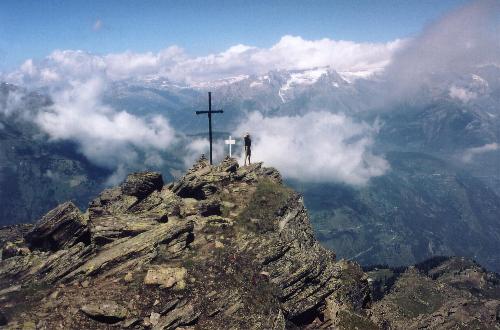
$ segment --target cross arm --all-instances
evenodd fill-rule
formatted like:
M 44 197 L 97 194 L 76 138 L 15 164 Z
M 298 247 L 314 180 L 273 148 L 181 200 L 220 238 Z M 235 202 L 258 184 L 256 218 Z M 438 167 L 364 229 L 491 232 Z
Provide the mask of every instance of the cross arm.
M 223 113 L 223 110 L 214 110 L 210 111 L 196 111 L 197 116 L 198 115 L 201 114 L 216 113 Z

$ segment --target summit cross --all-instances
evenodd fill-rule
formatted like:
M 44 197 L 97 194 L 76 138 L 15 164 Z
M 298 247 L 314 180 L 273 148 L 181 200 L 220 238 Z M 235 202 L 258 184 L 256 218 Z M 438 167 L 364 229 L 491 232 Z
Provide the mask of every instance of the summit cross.
M 224 140 L 225 144 L 229 145 L 229 157 L 232 157 L 232 145 L 236 143 L 236 141 L 230 137 L 232 136 L 230 135 L 228 140 Z
M 212 110 L 211 96 L 211 92 L 208 92 L 209 103 L 209 107 L 208 111 L 196 111 L 196 115 L 202 114 L 206 114 L 208 115 L 209 127 L 209 136 L 210 154 L 210 165 L 214 164 L 213 163 L 212 158 L 212 114 L 217 113 L 223 113 L 223 110 Z

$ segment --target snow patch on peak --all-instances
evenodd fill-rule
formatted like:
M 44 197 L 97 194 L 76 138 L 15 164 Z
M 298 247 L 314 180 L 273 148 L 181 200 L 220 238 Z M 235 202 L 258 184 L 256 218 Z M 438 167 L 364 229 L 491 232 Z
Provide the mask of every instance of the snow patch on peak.
M 242 74 L 242 75 L 233 76 L 215 80 L 211 81 L 207 81 L 195 82 L 191 84 L 191 87 L 199 89 L 216 88 L 225 86 L 233 84 L 249 78 L 251 76 Z
M 249 86 L 252 88 L 262 86 L 266 83 L 269 84 L 271 83 L 271 79 L 270 79 L 269 75 L 263 75 L 265 76 L 260 76 L 255 79 L 257 80 L 252 81 Z
M 328 67 L 321 67 L 307 70 L 293 71 L 289 72 L 287 81 L 281 87 L 278 92 L 279 96 L 284 104 L 286 102 L 285 97 L 285 93 L 295 87 L 300 86 L 304 86 L 311 85 L 317 82 L 320 78 L 328 73 Z
M 249 86 L 252 88 L 255 87 L 264 85 L 263 84 L 263 82 L 261 81 L 252 81 Z
M 290 77 L 287 81 L 282 87 L 281 89 L 285 91 L 297 85 L 310 85 L 315 83 L 319 78 L 328 73 L 328 68 L 314 68 L 316 69 L 307 70 L 296 72 L 291 72 Z
M 452 98 L 457 99 L 465 103 L 469 102 L 471 100 L 476 99 L 478 95 L 474 92 L 461 87 L 455 86 L 457 85 L 452 85 L 449 90 L 449 96 Z
M 481 77 L 475 74 L 472 74 L 472 80 L 479 85 L 481 85 L 485 87 L 489 87 L 489 85 L 487 81 Z
M 354 83 L 356 80 L 361 79 L 368 79 L 372 77 L 375 73 L 382 71 L 382 69 L 378 70 L 374 70 L 354 71 L 342 71 L 338 72 L 341 78 L 350 84 Z

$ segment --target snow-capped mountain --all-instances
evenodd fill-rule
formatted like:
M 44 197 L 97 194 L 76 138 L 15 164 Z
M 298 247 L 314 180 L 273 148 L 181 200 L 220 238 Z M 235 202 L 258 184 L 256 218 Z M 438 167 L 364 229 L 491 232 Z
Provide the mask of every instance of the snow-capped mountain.
M 135 92 L 140 89 L 185 94 L 187 90 L 201 92 L 212 91 L 218 93 L 219 98 L 226 102 L 244 99 L 255 101 L 263 106 L 275 107 L 290 102 L 316 88 L 320 88 L 322 92 L 342 93 L 343 89 L 352 91 L 354 85 L 359 79 L 368 80 L 373 72 L 345 72 L 339 73 L 329 67 L 320 67 L 311 69 L 297 70 L 285 70 L 271 71 L 262 75 L 245 75 L 231 76 L 221 79 L 188 83 L 184 82 L 175 82 L 166 77 L 156 76 L 149 76 L 138 79 L 122 81 L 115 83 L 115 92 L 114 97 L 126 97 L 128 87 Z M 154 95 L 149 95 L 149 99 L 154 99 Z
M 496 143 L 500 137 L 500 67 L 492 65 L 478 67 L 475 71 L 460 75 L 432 76 L 412 90 L 412 94 L 399 95 L 392 92 L 398 88 L 398 82 L 376 73 L 338 72 L 328 67 L 315 68 L 304 70 L 287 70 L 271 71 L 261 75 L 244 75 L 193 84 L 172 81 L 164 77 L 152 77 L 116 82 L 106 98 L 114 105 L 134 113 L 160 113 L 166 115 L 176 127 L 188 132 L 196 132 L 204 127 L 204 122 L 192 120 L 192 110 L 207 108 L 207 91 L 213 91 L 213 107 L 223 108 L 226 114 L 217 120 L 224 126 L 235 125 L 250 112 L 255 111 L 274 116 L 291 115 L 302 115 L 311 111 L 326 111 L 346 114 L 352 117 L 367 120 L 383 119 L 382 136 L 387 136 L 392 142 L 423 146 L 436 150 L 472 147 L 478 143 Z M 408 136 L 408 130 L 416 132 L 414 136 Z
M 372 124 L 376 122 L 379 129 L 375 143 L 377 149 L 382 153 L 393 150 L 423 152 L 455 161 L 461 161 L 463 155 L 473 150 L 480 150 L 484 146 L 500 144 L 500 66 L 484 65 L 462 74 L 434 74 L 421 81 L 412 82 L 411 93 L 401 93 L 399 80 L 379 72 L 337 72 L 328 66 L 301 70 L 285 70 L 271 71 L 261 75 L 243 75 L 192 84 L 174 81 L 162 76 L 150 76 L 114 83 L 107 96 L 107 101 L 116 108 L 140 115 L 158 113 L 167 117 L 174 128 L 187 134 L 196 134 L 206 130 L 206 122 L 194 116 L 194 111 L 207 108 L 207 91 L 213 91 L 213 108 L 224 108 L 224 115 L 216 118 L 216 129 L 238 127 L 250 112 L 259 112 L 266 116 L 302 116 L 313 111 L 325 111 L 344 114 L 357 121 L 363 121 Z M 471 162 L 467 165 L 479 173 L 495 174 L 497 167 L 495 163 L 498 152 L 494 150 L 489 152 L 474 152 L 481 161 Z

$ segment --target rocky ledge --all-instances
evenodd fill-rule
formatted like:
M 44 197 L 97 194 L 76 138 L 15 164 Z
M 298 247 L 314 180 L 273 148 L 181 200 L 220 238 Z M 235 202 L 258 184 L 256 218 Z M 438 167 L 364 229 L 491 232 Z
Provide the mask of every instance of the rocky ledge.
M 426 317 L 413 310 L 414 315 L 397 308 L 400 286 L 394 285 L 394 291 L 373 304 L 370 291 L 380 292 L 381 285 L 374 289 L 373 280 L 355 263 L 343 260 L 336 261 L 335 254 L 319 245 L 315 239 L 301 196 L 282 184 L 280 174 L 274 169 L 257 164 L 242 167 L 233 159 L 227 158 L 218 166 L 210 166 L 203 157 L 178 181 L 164 185 L 161 175 L 153 172 L 131 174 L 120 186 L 106 190 L 90 203 L 84 214 L 71 203 L 65 203 L 52 210 L 35 224 L 0 228 L 2 256 L 0 263 L 0 324 L 12 329 L 82 329 L 105 328 L 164 329 L 184 328 L 209 329 L 301 329 L 324 328 L 355 329 L 415 327 L 435 324 L 431 312 L 447 313 L 444 305 L 425 309 Z M 475 295 L 482 320 L 488 318 L 489 325 L 498 321 L 498 303 L 496 276 L 480 280 L 486 298 Z M 407 275 L 395 277 L 391 283 L 405 283 L 417 275 L 437 283 L 432 287 L 446 293 L 447 284 L 415 270 L 409 270 Z M 461 303 L 473 300 L 471 295 L 459 295 Z M 416 299 L 425 303 L 425 299 L 415 294 Z

